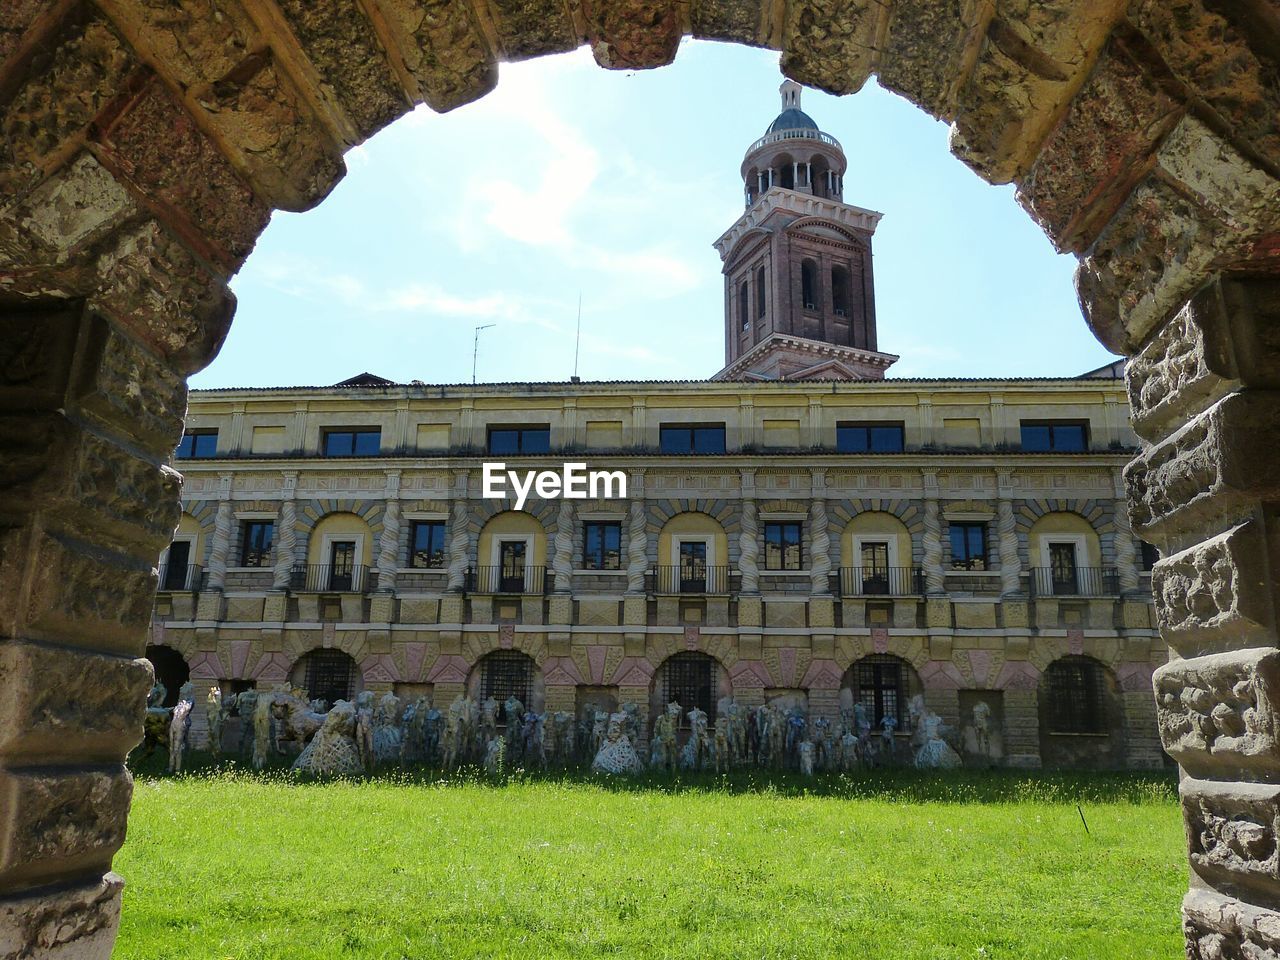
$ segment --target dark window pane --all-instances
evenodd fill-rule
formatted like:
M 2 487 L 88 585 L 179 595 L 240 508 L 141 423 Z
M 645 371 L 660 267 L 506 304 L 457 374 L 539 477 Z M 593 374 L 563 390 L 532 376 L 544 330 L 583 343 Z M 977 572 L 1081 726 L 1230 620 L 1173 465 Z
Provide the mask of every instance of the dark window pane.
M 982 570 L 986 569 L 986 552 L 985 525 L 980 523 L 951 523 L 949 532 L 952 554 L 952 568 L 957 569 Z
M 872 426 L 870 430 L 870 449 L 874 452 L 901 452 L 904 446 L 903 439 L 903 428 L 899 426 Z
M 179 459 L 194 458 L 211 458 L 216 456 L 217 438 L 217 431 L 185 433 L 175 451 L 175 458 Z
M 380 430 L 374 431 L 359 431 L 354 434 L 354 454 L 360 456 L 372 456 L 380 453 Z
M 517 454 L 519 450 L 519 431 L 512 429 L 490 429 L 488 439 L 488 453 L 503 455 L 510 454 Z
M 550 452 L 550 434 L 549 427 L 533 428 L 521 430 L 521 452 L 527 454 L 544 454 Z
M 801 570 L 801 525 L 797 523 L 766 523 L 765 528 L 765 568 L 771 570 Z
M 410 566 L 417 568 L 436 568 L 443 567 L 445 563 L 444 546 L 445 525 L 443 521 L 414 521 L 412 532 Z
M 701 454 L 711 454 L 724 453 L 726 449 L 725 430 L 723 426 L 696 427 L 693 432 L 693 452 Z
M 1160 559 L 1159 551 L 1152 545 L 1144 541 L 1139 541 L 1141 549 L 1141 569 L 1144 571 L 1151 571 L 1155 564 Z
M 681 427 L 661 427 L 660 432 L 660 449 L 662 453 L 673 454 L 683 454 L 692 452 L 692 432 L 689 428 Z
M 270 565 L 270 554 L 274 531 L 274 523 L 270 521 L 247 521 L 243 528 L 243 536 L 241 565 L 248 567 L 263 567 Z
M 353 434 L 349 431 L 328 431 L 324 436 L 324 455 L 329 456 L 351 456 L 353 449 Z
M 867 428 L 862 426 L 837 426 L 837 452 L 857 453 L 868 452 L 869 446 L 869 441 Z
M 604 570 L 613 570 L 620 569 L 620 524 L 615 522 L 589 522 L 584 525 L 584 565 L 585 569 Z
M 1035 425 L 1023 424 L 1021 430 L 1021 446 L 1024 451 L 1039 452 L 1049 451 L 1051 447 L 1050 429 L 1048 425 Z
M 193 437 L 189 434 L 184 434 L 179 443 L 175 451 L 175 457 L 179 459 L 190 458 L 193 445 Z
M 1086 449 L 1084 427 L 1079 424 L 1059 424 L 1052 427 L 1052 446 L 1054 450 L 1068 452 L 1082 452 Z

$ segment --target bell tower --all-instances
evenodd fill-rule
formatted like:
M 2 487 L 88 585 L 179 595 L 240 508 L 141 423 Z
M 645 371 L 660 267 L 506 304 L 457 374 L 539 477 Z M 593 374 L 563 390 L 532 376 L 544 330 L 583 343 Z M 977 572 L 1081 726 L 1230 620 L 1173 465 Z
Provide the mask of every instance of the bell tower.
M 883 379 L 886 369 L 899 357 L 878 351 L 872 266 L 872 237 L 881 214 L 843 202 L 847 161 L 839 141 L 825 132 L 801 109 L 801 85 L 786 79 L 780 87 L 781 113 L 748 149 L 741 165 L 746 211 L 716 242 L 725 279 L 725 366 L 714 379 Z

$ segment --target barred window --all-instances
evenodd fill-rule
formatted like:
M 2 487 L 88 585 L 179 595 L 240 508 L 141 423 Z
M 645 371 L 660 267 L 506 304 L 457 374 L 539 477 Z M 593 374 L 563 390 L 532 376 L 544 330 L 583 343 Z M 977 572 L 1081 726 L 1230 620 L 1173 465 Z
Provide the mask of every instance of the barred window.
M 531 691 L 535 666 L 534 661 L 525 654 L 514 650 L 496 650 L 485 656 L 480 662 L 480 701 L 493 697 L 499 704 L 499 722 L 506 722 L 506 701 L 514 695 L 526 708 L 530 707 Z
M 1088 657 L 1071 655 L 1054 661 L 1045 672 L 1044 681 L 1047 686 L 1047 728 L 1050 733 L 1098 734 L 1106 733 L 1105 678 L 1102 666 Z
M 908 673 L 904 661 L 891 655 L 874 654 L 857 661 L 852 668 L 851 692 L 855 703 L 861 703 L 867 710 L 873 725 L 878 727 L 885 716 L 894 716 L 900 729 L 904 727 L 906 719 L 906 706 L 909 695 L 908 684 Z
M 661 690 L 664 705 L 673 702 L 679 703 L 681 707 L 681 724 L 685 723 L 688 712 L 697 707 L 708 715 L 709 722 L 714 722 L 716 706 L 714 682 L 714 660 L 709 655 L 698 652 L 682 652 L 673 655 L 665 661 L 662 667 Z
M 334 649 L 316 649 L 305 655 L 305 685 L 309 700 L 323 699 L 331 706 L 339 700 L 351 701 L 354 695 L 355 673 L 356 665 L 353 659 L 343 651 Z

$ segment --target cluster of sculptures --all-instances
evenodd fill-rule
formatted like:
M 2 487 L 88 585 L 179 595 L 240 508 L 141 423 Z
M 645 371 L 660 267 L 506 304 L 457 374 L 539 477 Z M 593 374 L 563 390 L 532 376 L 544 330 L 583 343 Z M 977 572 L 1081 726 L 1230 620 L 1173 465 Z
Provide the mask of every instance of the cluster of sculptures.
M 459 695 L 443 713 L 427 695 L 407 702 L 393 694 L 360 693 L 353 701 L 309 701 L 301 691 L 283 685 L 273 690 L 223 694 L 216 686 L 207 694 L 210 747 L 216 759 L 222 753 L 227 720 L 237 715 L 242 723 L 237 751 L 258 769 L 293 755 L 292 768 L 319 776 L 359 775 L 385 764 L 422 764 L 454 769 L 469 763 L 496 772 L 512 766 L 532 769 L 590 764 L 591 769 L 612 774 L 636 773 L 644 769 L 723 772 L 744 767 L 798 770 L 802 775 L 908 763 L 922 769 L 953 769 L 962 765 L 952 734 L 918 694 L 908 704 L 909 749 L 899 743 L 897 718 L 889 712 L 876 726 L 862 702 L 841 711 L 837 723 L 821 716 L 811 720 L 803 709 L 772 704 L 748 707 L 727 696 L 718 702 L 714 724 L 703 709 L 671 703 L 654 719 L 647 757 L 641 757 L 642 713 L 634 702 L 612 711 L 587 703 L 577 715 L 564 711 L 538 713 L 513 696 L 504 702 Z M 165 722 L 171 771 L 180 772 L 188 738 L 193 695 L 187 683 L 175 708 L 163 709 L 164 689 L 158 683 L 148 707 L 149 737 L 153 712 Z M 971 723 L 983 751 L 989 744 L 990 706 L 978 703 Z

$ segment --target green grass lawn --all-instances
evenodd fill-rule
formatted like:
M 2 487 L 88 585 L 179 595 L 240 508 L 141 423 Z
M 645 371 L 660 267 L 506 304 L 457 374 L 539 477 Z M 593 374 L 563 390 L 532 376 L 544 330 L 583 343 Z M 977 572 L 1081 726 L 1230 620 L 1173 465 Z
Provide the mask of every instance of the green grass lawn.
M 434 781 L 429 775 L 322 784 L 294 782 L 285 775 L 199 772 L 180 779 L 138 775 L 127 842 L 115 862 L 127 881 L 117 958 L 427 958 L 432 957 L 907 958 L 1171 958 L 1182 955 L 1177 908 L 1187 881 L 1173 777 L 868 774 L 811 781 L 754 774 L 615 784 L 581 776 L 513 777 L 500 784 L 475 775 Z

